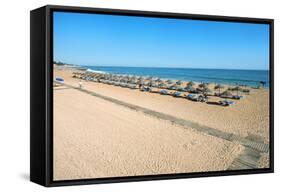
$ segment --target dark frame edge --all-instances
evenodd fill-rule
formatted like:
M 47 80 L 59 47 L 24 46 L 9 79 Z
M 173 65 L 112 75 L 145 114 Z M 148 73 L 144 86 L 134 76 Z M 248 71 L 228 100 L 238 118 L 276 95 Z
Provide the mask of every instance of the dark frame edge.
M 227 22 L 234 22 L 251 23 L 270 24 L 272 23 L 274 19 L 268 18 L 261 18 L 247 17 L 233 16 L 211 15 L 194 14 L 184 13 L 167 12 L 155 11 L 132 10 L 126 9 L 101 8 L 93 7 L 87 7 L 71 6 L 55 5 L 49 4 L 45 6 L 50 10 L 60 10 L 68 12 L 81 12 L 88 13 L 93 12 L 101 14 L 119 15 L 136 16 L 148 17 L 169 18 L 185 19 L 200 20 L 218 21 Z
M 30 11 L 30 181 L 42 185 L 46 186 L 46 174 L 48 170 L 46 166 L 46 138 L 47 138 L 45 125 L 46 121 L 45 105 L 46 95 L 46 87 L 42 85 L 44 85 L 46 81 L 45 67 L 46 65 L 45 61 L 46 55 L 46 15 L 46 6 Z
M 155 181 L 165 180 L 184 179 L 191 179 L 200 178 L 211 177 L 232 176 L 241 176 L 246 175 L 259 174 L 274 173 L 272 169 L 270 168 L 266 168 L 264 169 L 244 170 L 224 171 L 202 172 L 185 173 L 173 174 L 153 175 L 135 176 L 123 177 L 107 178 L 89 179 L 73 180 L 57 181 L 53 181 L 48 184 L 47 187 L 57 187 L 66 186 L 81 185 L 102 184 L 118 183 L 131 182 Z
M 270 104 L 269 102 L 270 110 L 270 136 L 269 134 L 270 142 L 270 168 L 273 174 L 274 172 L 274 21 L 275 20 L 271 19 L 269 25 L 270 23 L 270 47 L 269 54 L 270 72 Z

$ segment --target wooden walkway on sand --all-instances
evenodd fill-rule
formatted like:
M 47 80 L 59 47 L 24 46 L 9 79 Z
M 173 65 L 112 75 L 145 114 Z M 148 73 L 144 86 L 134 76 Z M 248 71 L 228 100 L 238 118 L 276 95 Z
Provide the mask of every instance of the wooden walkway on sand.
M 260 153 L 269 153 L 269 144 L 251 140 L 240 136 L 235 134 L 226 132 L 200 124 L 194 122 L 179 118 L 163 113 L 142 107 L 135 105 L 106 96 L 85 89 L 81 89 L 72 85 L 67 84 L 63 84 L 64 86 L 78 90 L 85 93 L 102 99 L 133 110 L 152 116 L 156 118 L 169 121 L 173 123 L 181 126 L 188 129 L 193 129 L 199 132 L 216 137 L 222 139 L 242 145 L 247 148 L 236 158 L 233 163 L 229 168 L 230 170 L 239 169 L 250 169 L 257 168 L 257 165 L 260 158 Z

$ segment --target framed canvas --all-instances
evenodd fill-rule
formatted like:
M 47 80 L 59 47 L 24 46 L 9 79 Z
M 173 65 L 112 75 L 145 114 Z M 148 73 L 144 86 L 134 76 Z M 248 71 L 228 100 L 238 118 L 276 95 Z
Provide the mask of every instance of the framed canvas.
M 274 87 L 273 76 L 273 19 L 267 19 L 140 11 L 47 5 L 31 11 L 31 30 L 30 34 L 31 54 L 31 75 L 30 164 L 30 180 L 43 186 L 53 186 L 152 180 L 264 173 L 273 173 L 273 91 Z

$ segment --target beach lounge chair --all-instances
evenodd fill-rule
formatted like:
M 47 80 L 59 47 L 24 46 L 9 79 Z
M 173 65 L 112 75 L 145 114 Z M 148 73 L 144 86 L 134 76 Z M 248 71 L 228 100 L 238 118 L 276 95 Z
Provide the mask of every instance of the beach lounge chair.
M 189 94 L 185 97 L 188 97 L 186 98 L 192 101 L 202 102 L 206 102 L 207 101 L 207 97 L 203 95 Z
M 229 106 L 235 103 L 232 101 L 224 100 L 220 100 L 222 101 L 210 101 L 206 102 L 207 104 L 214 105 L 225 106 Z
M 126 87 L 127 86 L 126 83 L 120 83 L 121 88 L 122 87 Z
M 223 100 L 218 102 L 221 106 L 229 106 L 235 103 L 233 101 Z
M 233 94 L 232 99 L 234 99 L 238 100 L 243 98 L 243 96 L 239 95 L 234 95 Z
M 55 83 L 56 82 L 60 84 L 63 84 L 64 83 L 64 79 L 60 77 L 56 77 L 55 79 Z
M 234 99 L 238 100 L 244 97 L 239 95 L 225 94 L 220 94 L 219 96 L 222 98 L 230 99 Z
M 176 92 L 173 93 L 173 96 L 176 97 L 180 97 L 181 95 L 181 93 L 176 91 Z
M 124 87 L 126 88 L 130 88 L 130 84 L 129 83 L 125 83 Z
M 148 87 L 142 86 L 140 89 L 140 91 L 148 91 L 148 93 L 151 89 Z
M 183 89 L 186 89 L 184 90 L 190 93 L 192 93 L 196 92 L 196 89 L 193 87 L 189 85 L 187 86 Z
M 161 89 L 159 93 L 163 95 L 168 95 L 169 94 L 167 90 L 163 89 L 162 90 Z
M 189 94 L 185 97 L 188 99 L 192 101 L 198 101 L 198 95 L 194 94 Z
M 160 88 L 167 88 L 166 84 L 162 83 L 159 83 L 157 87 Z
M 134 84 L 129 84 L 129 88 L 132 89 L 137 89 L 137 86 Z
M 204 95 L 199 95 L 198 97 L 198 101 L 201 102 L 206 102 L 208 99 L 208 97 Z
M 171 86 L 169 86 L 168 89 L 172 90 L 176 90 L 177 88 L 177 86 L 173 85 Z
M 203 93 L 203 88 L 196 88 L 196 91 L 194 92 L 199 93 Z
M 110 82 L 107 84 L 112 85 L 115 83 L 113 81 L 108 81 Z
M 177 87 L 177 91 L 182 91 L 183 92 L 187 91 L 185 88 L 181 87 Z

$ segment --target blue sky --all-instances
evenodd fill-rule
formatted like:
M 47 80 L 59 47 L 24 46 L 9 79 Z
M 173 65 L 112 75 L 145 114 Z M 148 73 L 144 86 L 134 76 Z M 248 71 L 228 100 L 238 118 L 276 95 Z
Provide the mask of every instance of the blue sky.
M 105 66 L 159 67 L 202 68 L 235 69 L 269 69 L 269 25 L 263 24 L 255 24 L 191 20 L 136 17 L 104 15 L 99 14 L 73 13 L 54 12 L 54 60 L 74 64 L 82 65 Z

